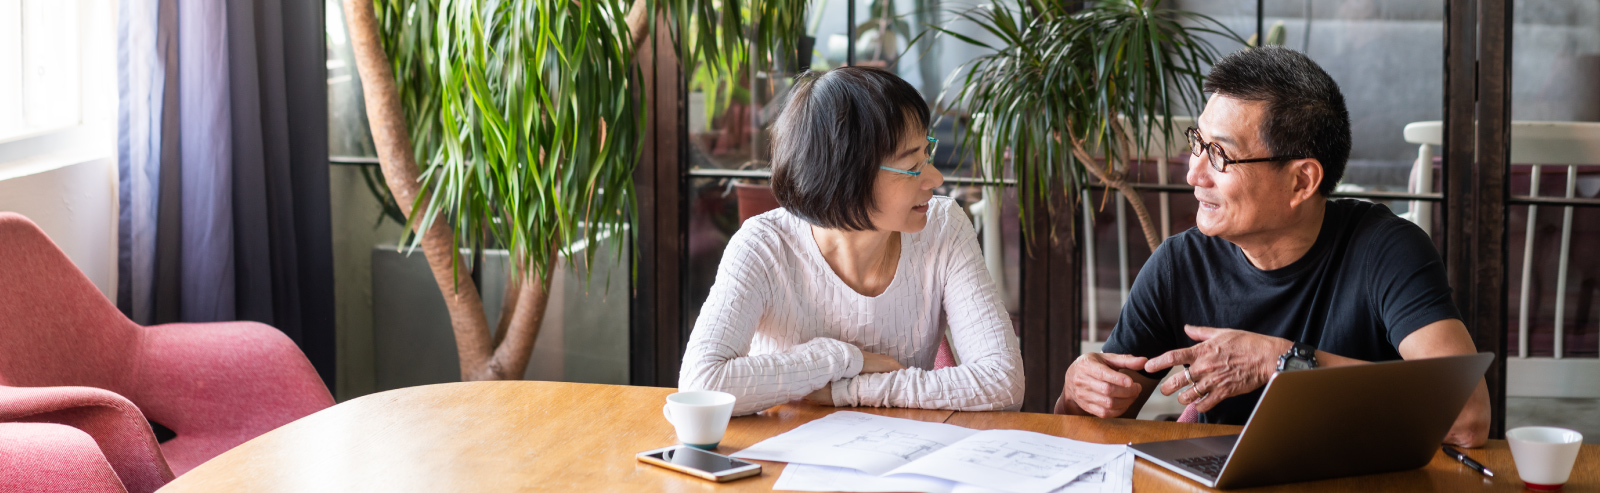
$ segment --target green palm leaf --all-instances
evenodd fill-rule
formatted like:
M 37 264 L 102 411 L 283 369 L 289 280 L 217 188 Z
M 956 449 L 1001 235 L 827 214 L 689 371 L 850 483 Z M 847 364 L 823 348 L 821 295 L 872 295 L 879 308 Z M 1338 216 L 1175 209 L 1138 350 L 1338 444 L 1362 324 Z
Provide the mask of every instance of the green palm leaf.
M 633 61 L 633 41 L 625 20 L 627 5 L 618 0 L 379 0 L 374 3 L 415 146 L 423 187 L 431 192 L 431 202 L 416 204 L 407 232 L 443 219 L 452 223 L 458 245 L 469 248 L 502 247 L 509 249 L 528 272 L 541 277 L 576 241 L 598 242 L 605 238 L 625 238 L 634 216 L 633 168 L 638 161 L 646 109 L 639 97 L 640 71 Z M 590 262 L 596 248 L 584 249 L 582 260 Z
M 1086 171 L 1073 156 L 1075 144 L 1104 156 L 1104 163 L 1084 163 L 1093 166 L 1119 166 L 1131 150 L 1146 148 L 1157 135 L 1172 135 L 1170 115 L 1198 112 L 1203 101 L 1201 71 L 1219 59 L 1216 48 L 1199 34 L 1218 34 L 1242 44 L 1243 40 L 1213 19 L 1202 15 L 1156 7 L 1160 0 L 1107 0 L 1088 4 L 1067 0 L 1030 0 L 1028 12 L 999 3 L 951 13 L 1000 39 L 999 45 L 987 45 L 943 29 L 940 33 L 993 51 L 962 66 L 968 71 L 952 102 L 978 118 L 959 138 L 960 145 L 988 176 L 1026 176 L 1023 187 L 1031 194 L 1044 194 L 1058 179 L 1072 196 L 1087 183 Z M 1012 154 L 1008 161 L 1003 152 L 978 152 L 984 142 L 999 143 Z M 1037 213 L 1026 200 L 1019 205 L 1022 218 Z
M 420 186 L 430 193 L 419 195 L 406 229 L 409 235 L 441 220 L 450 222 L 459 248 L 501 247 L 509 249 L 524 271 L 542 278 L 560 256 L 572 256 L 572 245 L 627 238 L 637 213 L 633 174 L 640 155 L 647 106 L 642 102 L 641 70 L 635 62 L 635 42 L 625 19 L 630 5 L 620 0 L 373 0 L 382 40 L 392 65 L 420 169 Z M 674 48 L 696 78 L 719 93 L 712 109 L 725 108 L 736 87 L 736 77 L 757 52 L 760 61 L 770 61 L 775 50 L 793 52 L 804 17 L 806 0 L 660 0 L 648 4 L 652 21 L 656 12 L 670 13 Z M 584 248 L 581 261 L 592 262 L 595 248 Z M 414 248 L 421 239 L 412 235 L 409 242 Z

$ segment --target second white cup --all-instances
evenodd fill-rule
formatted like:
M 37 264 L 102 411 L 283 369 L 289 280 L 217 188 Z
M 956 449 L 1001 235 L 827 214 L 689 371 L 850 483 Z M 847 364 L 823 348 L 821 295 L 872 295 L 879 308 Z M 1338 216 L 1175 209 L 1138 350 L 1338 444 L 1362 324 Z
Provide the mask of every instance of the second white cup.
M 674 427 L 679 441 L 685 445 L 706 450 L 714 450 L 718 445 L 726 430 L 736 398 L 731 394 L 723 392 L 702 390 L 680 392 L 669 395 L 663 409 L 664 416 Z
M 1558 490 L 1567 482 L 1582 444 L 1582 433 L 1569 429 L 1540 426 L 1511 428 L 1505 435 L 1512 453 L 1518 474 L 1528 488 L 1536 490 Z

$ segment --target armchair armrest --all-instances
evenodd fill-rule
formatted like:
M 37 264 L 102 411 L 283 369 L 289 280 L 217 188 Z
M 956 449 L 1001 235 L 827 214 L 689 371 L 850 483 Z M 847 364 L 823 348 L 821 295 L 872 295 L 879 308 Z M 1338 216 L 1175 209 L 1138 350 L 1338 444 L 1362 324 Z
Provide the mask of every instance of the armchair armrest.
M 51 423 L 0 423 L 0 491 L 113 493 L 128 493 L 93 438 L 81 430 L 69 426 Z
M 178 475 L 229 449 L 273 429 L 332 405 L 334 399 L 300 349 L 282 332 L 270 326 L 253 322 L 223 322 L 198 324 L 172 324 L 147 327 L 135 377 L 131 385 L 147 416 L 176 432 L 177 437 L 161 445 L 170 466 Z
M 0 386 L 0 422 L 51 423 L 69 426 L 80 430 L 93 439 L 127 491 L 138 493 L 154 491 L 175 477 L 165 461 L 151 429 L 138 408 L 130 400 L 108 390 L 86 387 L 18 387 Z

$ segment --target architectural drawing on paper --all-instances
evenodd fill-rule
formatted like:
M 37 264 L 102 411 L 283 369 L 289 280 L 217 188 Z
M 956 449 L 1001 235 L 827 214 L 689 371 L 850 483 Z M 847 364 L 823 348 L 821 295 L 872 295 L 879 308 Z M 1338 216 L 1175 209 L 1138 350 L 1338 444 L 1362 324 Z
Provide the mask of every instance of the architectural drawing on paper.
M 1106 466 L 1101 466 L 1086 472 L 1077 477 L 1073 482 L 1080 483 L 1104 483 L 1106 475 L 1104 468 Z
M 860 413 L 848 412 L 842 412 L 828 415 L 823 422 L 832 424 L 851 425 L 857 425 L 864 424 L 872 420 L 875 416 Z
M 834 447 L 878 452 L 898 456 L 908 461 L 913 460 L 929 453 L 941 447 L 940 443 L 920 438 L 915 434 L 889 430 L 881 428 L 876 428 L 860 434 L 848 441 Z
M 988 468 L 1019 475 L 1037 478 L 1046 478 L 1080 463 L 1092 459 L 1092 457 L 1053 446 L 1026 442 L 1006 442 L 984 441 L 961 447 L 964 457 L 959 460 Z

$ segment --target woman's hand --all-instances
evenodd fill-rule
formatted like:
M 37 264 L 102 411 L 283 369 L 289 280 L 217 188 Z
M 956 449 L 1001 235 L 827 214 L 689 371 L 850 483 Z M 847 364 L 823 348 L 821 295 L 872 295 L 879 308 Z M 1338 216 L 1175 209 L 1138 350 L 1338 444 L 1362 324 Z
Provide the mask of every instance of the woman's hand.
M 812 392 L 805 397 L 806 400 L 818 405 L 829 406 L 834 406 L 834 402 L 831 395 L 832 382 Z
M 904 369 L 903 365 L 890 356 L 862 351 L 863 359 L 861 374 L 876 373 L 885 373 Z M 808 394 L 805 399 L 818 405 L 835 406 L 832 396 L 832 382 Z
M 893 358 L 886 355 L 861 351 L 864 359 L 860 374 L 875 373 L 885 373 L 904 369 L 904 366 Z

